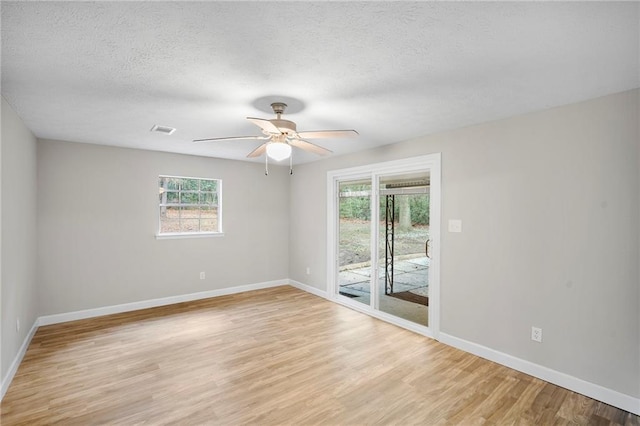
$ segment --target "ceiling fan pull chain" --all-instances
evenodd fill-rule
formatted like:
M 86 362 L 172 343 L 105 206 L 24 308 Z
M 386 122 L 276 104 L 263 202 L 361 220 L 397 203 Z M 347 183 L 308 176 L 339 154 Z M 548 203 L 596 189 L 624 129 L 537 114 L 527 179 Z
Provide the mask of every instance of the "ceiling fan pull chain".
M 292 161 L 293 153 L 293 151 L 290 155 L 289 160 L 290 158 L 290 175 L 293 175 Z
M 265 175 L 268 175 L 268 155 L 265 155 Z

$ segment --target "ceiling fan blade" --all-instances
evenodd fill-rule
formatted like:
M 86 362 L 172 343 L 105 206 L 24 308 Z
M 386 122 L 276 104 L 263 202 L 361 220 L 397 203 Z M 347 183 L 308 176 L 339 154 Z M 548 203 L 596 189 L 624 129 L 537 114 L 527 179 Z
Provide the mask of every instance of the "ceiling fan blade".
M 326 155 L 332 153 L 332 151 L 322 147 L 300 139 L 293 139 L 289 141 L 290 145 L 301 149 L 307 151 L 315 153 L 321 155 Z
M 263 155 L 266 150 L 267 143 L 264 143 L 259 146 L 254 150 L 247 155 L 247 158 L 252 158 L 257 157 Z
M 266 137 L 260 136 L 240 136 L 236 137 L 230 137 L 214 138 L 210 138 L 193 140 L 193 142 L 201 142 L 218 141 L 239 140 L 248 140 L 263 139 L 267 139 Z
M 257 118 L 247 117 L 247 119 L 259 127 L 263 130 L 269 133 L 276 134 L 280 134 L 282 133 L 279 128 L 269 121 L 269 120 Z
M 358 131 L 352 130 L 328 130 L 324 131 L 310 131 L 298 132 L 298 135 L 302 138 L 314 139 L 321 138 L 344 138 L 355 137 L 359 135 Z

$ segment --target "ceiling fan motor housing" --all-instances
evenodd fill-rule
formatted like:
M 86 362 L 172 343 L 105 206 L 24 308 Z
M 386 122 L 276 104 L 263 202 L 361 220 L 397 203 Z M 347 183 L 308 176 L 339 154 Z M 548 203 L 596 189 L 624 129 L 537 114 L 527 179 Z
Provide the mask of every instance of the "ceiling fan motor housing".
M 296 132 L 296 124 L 292 121 L 281 119 L 281 116 L 284 112 L 288 104 L 281 102 L 275 102 L 270 105 L 278 118 L 269 120 L 272 124 L 279 128 L 282 133 L 289 134 Z
M 268 121 L 270 121 L 270 122 L 280 129 L 282 133 L 290 134 L 296 132 L 296 124 L 293 122 L 288 120 L 280 119 L 273 119 Z

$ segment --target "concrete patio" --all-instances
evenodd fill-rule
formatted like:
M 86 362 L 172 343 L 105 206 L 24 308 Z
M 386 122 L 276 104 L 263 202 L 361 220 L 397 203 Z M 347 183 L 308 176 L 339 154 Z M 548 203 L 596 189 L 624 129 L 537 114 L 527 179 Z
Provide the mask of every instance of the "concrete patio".
M 423 296 L 428 296 L 428 277 L 429 259 L 424 256 L 412 257 L 404 256 L 394 262 L 394 293 L 410 291 Z M 353 269 L 348 266 L 339 272 L 339 281 L 340 293 L 349 297 L 369 297 L 370 293 L 371 266 L 357 266 Z M 380 289 L 380 293 L 384 294 L 385 281 L 384 280 L 385 272 L 384 265 L 378 268 L 378 274 Z

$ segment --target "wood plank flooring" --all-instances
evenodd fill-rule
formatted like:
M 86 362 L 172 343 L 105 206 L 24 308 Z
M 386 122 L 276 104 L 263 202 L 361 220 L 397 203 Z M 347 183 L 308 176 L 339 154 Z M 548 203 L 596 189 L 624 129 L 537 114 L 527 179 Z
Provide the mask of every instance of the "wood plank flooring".
M 639 417 L 359 313 L 288 286 L 264 290 L 42 327 L 38 330 L 0 407 L 0 422 L 3 426 L 50 424 L 79 425 L 181 424 L 330 425 L 373 424 L 549 424 L 640 425 Z

